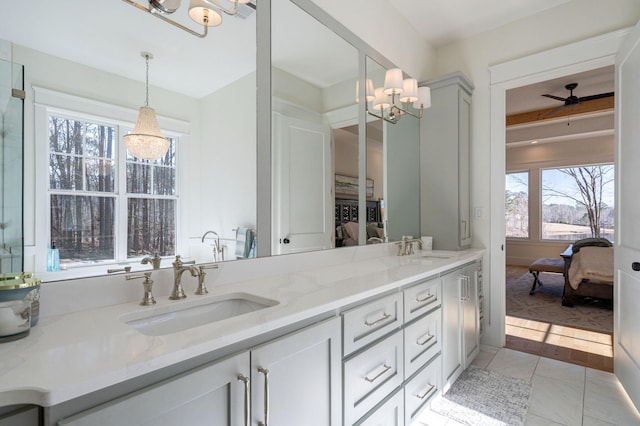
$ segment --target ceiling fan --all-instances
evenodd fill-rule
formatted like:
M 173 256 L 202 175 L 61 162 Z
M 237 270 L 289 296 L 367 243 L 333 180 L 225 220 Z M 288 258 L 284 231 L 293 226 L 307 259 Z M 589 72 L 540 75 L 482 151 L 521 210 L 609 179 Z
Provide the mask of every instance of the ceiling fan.
M 573 94 L 573 90 L 577 88 L 578 83 L 572 83 L 565 85 L 565 88 L 571 92 L 567 98 L 563 98 L 558 96 L 547 94 L 540 95 L 542 96 L 564 102 L 564 104 L 554 109 L 546 115 L 551 115 L 561 109 L 569 107 L 573 107 L 583 102 L 598 99 L 614 96 L 614 92 L 610 92 L 593 95 L 588 96 L 578 97 Z

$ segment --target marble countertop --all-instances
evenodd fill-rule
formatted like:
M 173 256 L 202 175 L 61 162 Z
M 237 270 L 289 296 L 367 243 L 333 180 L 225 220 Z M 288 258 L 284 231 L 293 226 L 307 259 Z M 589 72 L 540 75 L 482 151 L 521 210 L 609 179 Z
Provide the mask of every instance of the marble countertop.
M 43 318 L 27 337 L 17 341 L 0 344 L 0 407 L 15 404 L 34 404 L 42 406 L 53 406 L 81 396 L 175 364 L 320 315 L 330 313 L 368 298 L 394 290 L 420 279 L 435 275 L 479 258 L 484 250 L 472 249 L 458 252 L 421 252 L 412 256 L 386 256 L 328 267 L 308 270 L 212 287 L 207 296 L 192 296 L 180 301 L 170 301 L 165 297 L 157 298 L 157 304 L 152 307 L 144 307 L 132 302 Z M 122 320 L 123 315 L 129 317 L 137 312 L 198 302 L 234 292 L 242 292 L 278 301 L 276 306 L 196 327 L 177 333 L 160 336 L 147 336 L 132 328 Z M 446 253 L 448 258 L 428 256 Z

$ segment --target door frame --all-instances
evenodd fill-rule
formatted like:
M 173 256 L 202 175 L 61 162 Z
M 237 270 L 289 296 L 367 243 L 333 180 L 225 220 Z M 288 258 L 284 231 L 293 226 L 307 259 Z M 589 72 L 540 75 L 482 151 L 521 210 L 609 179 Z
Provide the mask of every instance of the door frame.
M 506 342 L 505 331 L 506 299 L 505 278 L 505 230 L 504 207 L 506 155 L 505 151 L 506 137 L 506 90 L 615 64 L 616 54 L 632 28 L 626 28 L 500 64 L 489 67 L 490 75 L 490 115 L 491 159 L 490 198 L 491 202 L 490 227 L 490 245 L 488 249 L 490 287 L 488 316 L 489 322 L 485 332 L 484 343 L 504 348 Z

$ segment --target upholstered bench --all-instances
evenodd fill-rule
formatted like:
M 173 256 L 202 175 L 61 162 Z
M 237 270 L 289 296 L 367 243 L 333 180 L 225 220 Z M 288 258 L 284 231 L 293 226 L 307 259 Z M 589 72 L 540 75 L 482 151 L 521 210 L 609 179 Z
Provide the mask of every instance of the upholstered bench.
M 533 295 L 537 284 L 542 285 L 542 283 L 539 279 L 539 273 L 543 272 L 558 273 L 564 274 L 565 263 L 564 259 L 559 257 L 557 258 L 540 258 L 534 261 L 529 267 L 529 272 L 533 275 L 534 279 L 532 287 L 529 293 L 531 295 Z

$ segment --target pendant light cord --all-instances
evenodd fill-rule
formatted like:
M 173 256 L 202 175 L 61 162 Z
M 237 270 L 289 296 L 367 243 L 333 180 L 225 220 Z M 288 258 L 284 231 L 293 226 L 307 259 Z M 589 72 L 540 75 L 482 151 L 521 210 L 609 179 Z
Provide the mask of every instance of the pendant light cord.
M 146 90 L 145 107 L 149 107 L 149 58 L 150 54 L 145 54 L 146 64 Z

